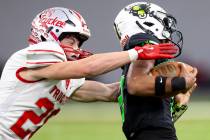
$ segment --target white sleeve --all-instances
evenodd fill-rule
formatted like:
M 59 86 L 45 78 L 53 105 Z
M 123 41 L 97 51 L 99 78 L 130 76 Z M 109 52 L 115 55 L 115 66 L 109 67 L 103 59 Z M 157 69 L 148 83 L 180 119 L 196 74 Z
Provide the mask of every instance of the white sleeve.
M 26 67 L 30 68 L 34 68 L 51 65 L 52 64 L 66 61 L 66 56 L 62 48 L 57 43 L 53 42 L 40 42 L 42 43 L 35 44 L 28 47 L 26 51 Z
M 85 78 L 81 78 L 79 79 L 75 79 L 63 80 L 59 81 L 56 85 L 62 92 L 63 93 L 68 97 L 69 97 L 79 88 L 85 83 Z
M 85 78 L 80 78 L 82 79 L 72 79 L 71 78 L 70 83 L 67 89 L 67 95 L 66 93 L 67 97 L 69 97 L 79 88 L 85 83 Z

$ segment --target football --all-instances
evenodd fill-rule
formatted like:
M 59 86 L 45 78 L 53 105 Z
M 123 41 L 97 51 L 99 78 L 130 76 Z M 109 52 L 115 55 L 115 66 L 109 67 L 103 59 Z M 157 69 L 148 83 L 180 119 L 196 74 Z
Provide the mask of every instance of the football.
M 183 64 L 184 64 L 184 65 L 186 68 L 188 72 L 193 72 L 193 70 L 194 68 L 190 65 L 183 62 L 174 61 L 170 61 L 168 62 L 164 62 L 152 68 L 150 72 L 152 76 L 156 76 L 160 75 L 169 77 L 180 76 L 181 68 L 181 66 L 179 65 Z

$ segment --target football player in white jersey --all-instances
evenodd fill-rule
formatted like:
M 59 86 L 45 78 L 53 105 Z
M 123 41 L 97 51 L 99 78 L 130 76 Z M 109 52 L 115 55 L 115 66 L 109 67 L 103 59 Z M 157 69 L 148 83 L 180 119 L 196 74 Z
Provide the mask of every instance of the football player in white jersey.
M 46 123 L 48 119 L 60 112 L 60 106 L 66 103 L 70 98 L 74 100 L 87 102 L 94 101 L 115 101 L 118 93 L 119 83 L 106 84 L 99 82 L 86 80 L 84 79 L 102 74 L 118 68 L 126 64 L 139 59 L 173 58 L 177 51 L 174 45 L 168 44 L 146 45 L 142 47 L 136 47 L 128 51 L 107 53 L 91 55 L 91 53 L 84 51 L 80 48 L 84 41 L 86 41 L 90 36 L 90 32 L 85 21 L 81 15 L 76 11 L 60 7 L 54 7 L 45 10 L 38 14 L 32 22 L 31 33 L 29 37 L 29 46 L 14 53 L 8 60 L 3 70 L 0 83 L 0 139 L 7 140 L 28 139 L 41 127 Z

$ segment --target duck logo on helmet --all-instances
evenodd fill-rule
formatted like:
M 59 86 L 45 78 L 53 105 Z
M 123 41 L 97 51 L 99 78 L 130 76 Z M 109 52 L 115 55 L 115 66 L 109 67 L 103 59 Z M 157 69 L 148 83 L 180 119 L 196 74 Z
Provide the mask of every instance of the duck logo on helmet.
M 141 19 L 142 19 L 146 18 L 149 12 L 150 6 L 149 8 L 149 4 L 142 4 L 140 5 L 136 5 L 132 7 L 129 9 L 127 9 L 131 11 L 129 12 L 133 14 L 133 16 L 136 16 L 140 18 Z

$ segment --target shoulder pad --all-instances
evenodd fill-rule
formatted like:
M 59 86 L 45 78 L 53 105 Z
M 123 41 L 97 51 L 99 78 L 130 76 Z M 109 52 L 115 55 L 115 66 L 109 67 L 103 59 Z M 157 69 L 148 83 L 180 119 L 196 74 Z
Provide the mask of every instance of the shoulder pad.
M 26 67 L 30 68 L 34 68 L 38 67 L 47 66 L 55 63 L 62 62 L 66 61 L 66 56 L 62 48 L 57 43 L 53 42 L 40 42 L 40 43 L 29 46 L 26 50 Z

